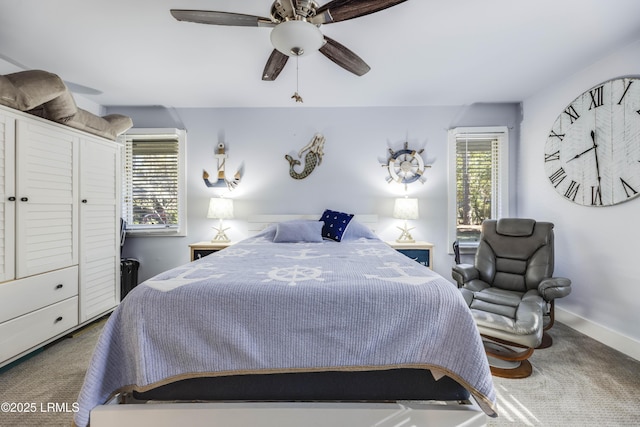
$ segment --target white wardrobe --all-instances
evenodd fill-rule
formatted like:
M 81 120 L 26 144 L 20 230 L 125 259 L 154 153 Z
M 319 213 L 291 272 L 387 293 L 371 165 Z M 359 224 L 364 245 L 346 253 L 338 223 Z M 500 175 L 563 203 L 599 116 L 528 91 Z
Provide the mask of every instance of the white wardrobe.
M 4 107 L 0 108 L 0 367 L 113 310 L 120 301 L 120 224 L 120 144 Z

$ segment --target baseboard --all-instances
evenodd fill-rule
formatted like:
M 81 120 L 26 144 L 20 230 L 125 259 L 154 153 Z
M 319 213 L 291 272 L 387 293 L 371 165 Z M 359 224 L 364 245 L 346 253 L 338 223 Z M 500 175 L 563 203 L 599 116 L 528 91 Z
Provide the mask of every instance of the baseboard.
M 632 338 L 615 331 L 570 312 L 564 310 L 556 306 L 555 309 L 555 319 L 560 322 L 600 342 L 635 359 L 640 361 L 640 342 Z

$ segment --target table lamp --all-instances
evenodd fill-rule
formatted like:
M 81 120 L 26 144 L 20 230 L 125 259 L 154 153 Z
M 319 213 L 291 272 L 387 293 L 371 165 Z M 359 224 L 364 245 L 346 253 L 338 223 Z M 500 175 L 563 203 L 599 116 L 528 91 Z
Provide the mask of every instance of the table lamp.
M 407 228 L 407 220 L 413 220 L 418 219 L 419 215 L 418 204 L 418 198 L 409 198 L 405 197 L 403 198 L 397 198 L 395 201 L 393 216 L 395 218 L 404 220 L 404 227 L 398 227 L 402 232 L 396 241 L 399 243 L 411 243 L 415 242 L 409 231 L 414 228 Z
M 212 240 L 212 242 L 229 242 L 230 240 L 224 232 L 230 228 L 223 228 L 223 219 L 231 219 L 234 217 L 233 210 L 233 200 L 219 197 L 217 198 L 211 198 L 208 209 L 207 218 L 220 220 L 219 227 L 213 227 L 214 230 L 217 230 L 217 233 Z

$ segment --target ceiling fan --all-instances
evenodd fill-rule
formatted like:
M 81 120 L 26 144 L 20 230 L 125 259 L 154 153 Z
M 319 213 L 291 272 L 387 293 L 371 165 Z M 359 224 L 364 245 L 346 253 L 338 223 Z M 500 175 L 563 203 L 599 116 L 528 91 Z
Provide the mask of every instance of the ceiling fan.
M 286 64 L 290 56 L 299 57 L 319 50 L 322 54 L 341 67 L 358 76 L 365 74 L 371 69 L 359 56 L 338 42 L 322 34 L 319 28 L 322 24 L 328 24 L 347 20 L 374 13 L 396 5 L 407 0 L 332 0 L 320 7 L 314 0 L 275 0 L 271 7 L 271 18 L 235 13 L 214 11 L 171 9 L 171 13 L 176 20 L 205 24 L 231 26 L 272 27 L 271 39 L 274 49 L 269 58 L 262 74 L 262 80 L 271 81 L 276 79 Z

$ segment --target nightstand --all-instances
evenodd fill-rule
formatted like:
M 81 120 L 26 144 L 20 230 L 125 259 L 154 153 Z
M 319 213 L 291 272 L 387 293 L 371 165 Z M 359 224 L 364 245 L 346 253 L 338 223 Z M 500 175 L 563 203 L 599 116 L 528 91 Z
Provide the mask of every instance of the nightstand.
M 201 258 L 210 254 L 226 248 L 233 244 L 235 242 L 218 242 L 204 241 L 188 245 L 190 248 L 190 260 L 193 261 Z
M 394 241 L 388 241 L 387 243 L 393 248 L 419 263 L 433 269 L 433 244 L 428 242 L 417 241 L 413 243 L 401 243 Z

